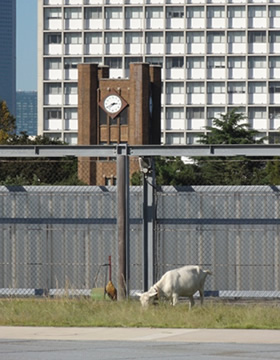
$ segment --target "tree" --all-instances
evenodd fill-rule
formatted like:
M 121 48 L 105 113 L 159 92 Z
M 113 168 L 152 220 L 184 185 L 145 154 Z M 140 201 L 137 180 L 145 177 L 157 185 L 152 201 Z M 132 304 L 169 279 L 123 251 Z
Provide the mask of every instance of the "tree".
M 0 184 L 5 185 L 72 185 L 83 184 L 78 178 L 77 167 L 77 158 L 74 157 L 60 158 L 18 158 L 0 159 Z M 38 136 L 32 139 L 24 132 L 19 135 L 14 134 L 5 139 L 4 143 L 10 145 L 67 145 L 60 140 L 53 140 L 47 137 Z
M 252 144 L 263 143 L 264 137 L 256 141 L 256 137 L 259 133 L 258 131 L 250 128 L 250 124 L 245 122 L 246 118 L 245 115 L 237 112 L 237 109 L 234 109 L 229 112 L 225 114 L 220 114 L 220 118 L 213 118 L 213 126 L 206 126 L 207 134 L 200 137 L 200 143 L 205 144 Z
M 15 117 L 12 116 L 9 111 L 7 105 L 5 101 L 0 101 L 0 145 L 4 142 L 11 136 L 15 133 L 16 127 L 16 121 Z
M 198 165 L 201 169 L 203 184 L 220 185 L 249 185 L 258 182 L 260 174 L 265 166 L 265 162 L 261 161 L 256 162 L 249 158 L 240 156 L 233 158 L 228 157 L 202 158 L 196 158 Z M 236 108 L 228 113 L 220 115 L 220 118 L 213 118 L 213 126 L 206 126 L 208 133 L 200 137 L 200 143 L 205 144 L 257 144 L 263 143 L 264 137 L 257 139 L 258 131 L 250 128 L 250 125 L 245 121 L 246 119 L 245 115 L 238 113 Z

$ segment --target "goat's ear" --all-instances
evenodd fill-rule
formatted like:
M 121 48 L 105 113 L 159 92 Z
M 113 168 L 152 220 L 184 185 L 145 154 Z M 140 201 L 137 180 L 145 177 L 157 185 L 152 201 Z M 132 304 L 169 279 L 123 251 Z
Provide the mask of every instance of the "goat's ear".
M 137 292 L 136 293 L 135 291 L 134 296 L 140 297 L 143 293 Z

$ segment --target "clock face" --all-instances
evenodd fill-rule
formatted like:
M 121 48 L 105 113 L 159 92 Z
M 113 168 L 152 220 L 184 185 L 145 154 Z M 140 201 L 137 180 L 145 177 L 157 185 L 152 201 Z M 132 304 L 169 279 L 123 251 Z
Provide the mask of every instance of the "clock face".
M 107 112 L 112 113 L 112 114 L 117 112 L 121 109 L 122 105 L 122 101 L 120 97 L 116 95 L 110 95 L 106 97 L 103 104 Z

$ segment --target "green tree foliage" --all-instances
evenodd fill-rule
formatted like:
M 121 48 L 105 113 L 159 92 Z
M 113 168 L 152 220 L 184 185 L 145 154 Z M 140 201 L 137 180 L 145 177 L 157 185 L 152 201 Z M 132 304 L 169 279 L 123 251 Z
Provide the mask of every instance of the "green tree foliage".
M 206 130 L 209 132 L 205 135 L 202 135 L 200 139 L 200 143 L 205 144 L 250 144 L 263 143 L 263 138 L 256 140 L 256 136 L 260 133 L 257 130 L 251 129 L 249 123 L 245 122 L 246 120 L 245 115 L 238 113 L 236 108 L 225 114 L 220 114 L 220 118 L 213 118 L 213 126 L 206 126 Z
M 250 185 L 280 183 L 279 165 L 278 161 L 271 162 L 264 158 L 259 159 L 239 156 L 240 157 L 195 157 L 192 164 L 184 164 L 180 158 L 160 158 L 156 159 L 156 181 L 158 185 Z M 221 116 L 213 119 L 213 126 L 206 126 L 207 134 L 201 136 L 200 143 L 205 144 L 262 144 L 265 138 L 260 138 L 258 131 L 250 128 L 244 115 L 239 113 L 234 109 L 228 113 L 219 115 Z
M 248 185 L 258 183 L 260 175 L 264 168 L 266 163 L 262 161 L 256 161 L 256 159 L 241 156 L 239 157 L 234 157 L 196 158 L 198 167 L 200 167 L 202 175 L 202 184 L 219 185 Z M 213 126 L 207 126 L 207 134 L 201 136 L 200 143 L 205 144 L 259 144 L 263 143 L 264 138 L 257 139 L 258 131 L 250 128 L 250 126 L 246 121 L 246 117 L 242 114 L 238 113 L 236 109 L 233 110 L 225 114 L 221 114 L 219 118 L 213 118 Z
M 11 136 L 15 133 L 16 125 L 16 119 L 10 114 L 9 110 L 5 101 L 0 101 L 0 144 L 4 142 Z
M 77 160 L 75 157 L 43 158 L 12 158 L 4 159 L 0 158 L 0 184 L 3 185 L 72 185 L 82 184 L 77 175 Z M 19 135 L 14 134 L 2 140 L 2 144 L 9 145 L 67 145 L 59 140 L 53 140 L 47 137 L 38 136 L 32 139 L 24 132 Z

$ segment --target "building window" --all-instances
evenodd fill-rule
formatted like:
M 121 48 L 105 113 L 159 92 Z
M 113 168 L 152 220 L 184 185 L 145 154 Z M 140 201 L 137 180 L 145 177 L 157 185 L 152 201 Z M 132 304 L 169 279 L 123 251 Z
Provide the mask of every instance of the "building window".
M 66 19 L 81 19 L 82 17 L 82 13 L 80 8 L 65 8 L 64 17 Z
M 167 108 L 166 111 L 166 115 L 167 119 L 183 119 L 184 117 L 184 109 L 182 108 L 175 107 L 173 108 Z
M 187 18 L 204 18 L 204 7 L 202 6 L 197 6 L 193 7 L 187 7 Z
M 147 32 L 145 38 L 146 44 L 156 44 L 163 43 L 163 33 L 161 32 Z
M 46 95 L 54 95 L 61 94 L 61 84 L 59 83 L 49 83 L 45 84 L 45 89 Z
M 270 57 L 269 60 L 269 68 L 280 68 L 280 56 L 276 56 L 274 57 Z
M 102 33 L 94 32 L 96 33 L 85 33 L 85 35 L 84 40 L 85 44 L 102 44 L 103 42 Z
M 61 110 L 59 109 L 50 109 L 46 110 L 46 117 L 48 120 L 51 119 L 61 119 Z
M 204 68 L 204 58 L 202 57 L 189 57 L 191 58 L 187 58 L 187 68 L 192 69 L 199 69 Z
M 105 36 L 105 43 L 108 44 L 121 44 L 122 42 L 122 33 L 118 32 L 113 32 L 115 33 L 106 33 Z
M 209 32 L 207 35 L 207 43 L 224 43 L 225 41 L 225 34 L 224 32 L 220 32 L 216 31 L 218 32 Z
M 269 85 L 269 93 L 280 93 L 280 82 L 270 82 Z
M 269 17 L 280 17 L 280 6 L 269 6 Z
M 248 67 L 251 68 L 266 68 L 266 57 L 258 56 L 254 57 L 249 57 L 248 62 Z
M 174 68 L 183 68 L 184 66 L 184 58 L 182 57 L 170 57 L 172 58 L 167 58 L 166 61 L 166 67 L 167 69 Z
M 197 82 L 193 83 L 187 83 L 187 93 L 190 94 L 203 94 L 204 92 L 204 83 L 202 82 Z
M 187 118 L 190 119 L 204 119 L 204 108 L 202 107 L 199 107 L 195 108 L 188 108 L 187 111 Z
M 97 7 L 93 8 L 85 8 L 85 19 L 102 19 L 102 8 L 100 7 Z
M 162 67 L 163 65 L 163 58 L 161 57 L 147 57 L 146 56 L 145 61 L 148 63 L 152 65 L 158 65 Z
M 255 31 L 253 32 L 249 32 L 248 37 L 249 44 L 250 43 L 265 43 L 266 41 L 266 32 L 264 31 Z
M 261 18 L 266 17 L 266 7 L 264 6 L 249 6 L 248 11 L 248 17 L 251 18 Z
M 81 44 L 82 42 L 82 37 L 80 33 L 66 33 L 64 38 L 65 44 L 73 44 L 71 45 L 77 44 Z
M 64 69 L 77 69 L 79 63 L 81 63 L 81 58 L 65 58 L 64 61 Z
M 183 94 L 184 92 L 184 85 L 185 84 L 177 82 L 179 83 L 167 83 L 166 86 L 166 93 L 169 94 Z
M 166 143 L 171 145 L 174 144 L 184 144 L 184 134 L 182 133 L 167 133 L 166 136 Z
M 61 44 L 61 34 L 47 34 L 46 36 L 46 40 L 47 44 Z
M 207 10 L 207 17 L 210 18 L 224 18 L 225 16 L 225 10 L 223 6 L 214 6 L 212 7 L 208 7 Z
M 248 88 L 249 93 L 257 93 L 255 94 L 260 93 L 258 94 L 262 93 L 266 93 L 266 83 L 264 82 L 252 82 L 250 83 L 249 84 L 249 90 Z
M 171 44 L 177 44 L 179 43 L 184 44 L 184 33 L 182 32 L 167 32 L 166 37 L 166 43 Z
M 187 43 L 196 43 L 203 44 L 204 42 L 204 32 L 200 31 L 196 32 L 188 32 L 187 35 Z
M 183 18 L 184 16 L 184 11 L 183 7 L 167 7 L 166 12 L 166 17 L 169 18 Z
M 61 8 L 49 8 L 51 9 L 46 8 L 45 11 L 45 15 L 46 19 L 61 19 L 62 17 Z
M 228 17 L 229 19 L 238 18 L 245 18 L 245 14 L 246 14 L 245 10 L 245 6 L 232 6 L 228 7 Z
M 225 83 L 221 82 L 214 82 L 212 83 L 208 83 L 207 86 L 207 92 L 211 94 L 224 94 L 225 92 Z
M 207 68 L 225 68 L 225 58 L 223 57 L 208 57 L 207 62 Z
M 121 69 L 122 67 L 122 58 L 120 57 L 109 57 L 105 58 L 105 65 L 109 66 L 109 68 L 114 69 Z
M 121 19 L 123 17 L 122 14 L 122 8 L 117 8 L 113 7 L 115 8 L 106 8 L 105 11 L 105 18 L 108 19 Z
M 245 93 L 246 91 L 246 84 L 243 82 L 231 82 L 229 83 L 228 84 L 228 92 L 229 94 L 236 93 Z
M 49 58 L 45 59 L 45 69 L 48 70 L 57 70 L 61 69 L 61 59 L 59 58 Z
M 246 68 L 246 61 L 245 57 L 228 57 L 228 68 Z
M 280 41 L 280 31 L 270 31 L 269 34 L 269 42 L 274 44 L 278 43 L 279 45 Z
M 255 107 L 253 108 L 249 108 L 249 119 L 265 119 L 266 117 L 266 108 L 262 107 Z
M 66 83 L 64 89 L 64 93 L 68 95 L 78 94 L 76 93 L 78 93 L 78 89 L 77 84 L 70 83 L 72 84 Z
M 146 18 L 149 19 L 156 19 L 163 18 L 163 8 L 161 7 L 147 7 L 146 10 Z
M 231 31 L 233 32 L 228 32 L 228 43 L 245 43 L 246 41 L 245 31 L 237 31 L 235 32 Z
M 125 18 L 130 19 L 138 19 L 142 18 L 142 16 L 143 12 L 141 7 L 129 7 L 125 9 Z
M 125 35 L 125 42 L 129 44 L 141 44 L 143 40 L 142 32 L 127 32 Z

